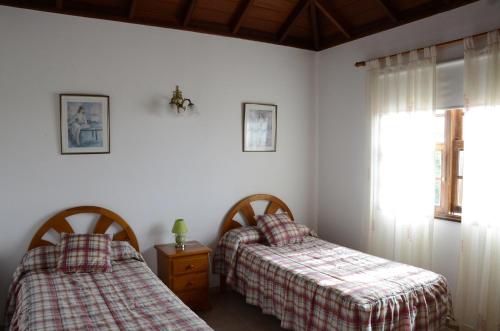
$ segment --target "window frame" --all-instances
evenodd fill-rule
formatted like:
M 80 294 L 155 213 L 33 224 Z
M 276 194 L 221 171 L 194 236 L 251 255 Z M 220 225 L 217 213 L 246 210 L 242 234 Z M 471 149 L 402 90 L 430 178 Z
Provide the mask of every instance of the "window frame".
M 461 205 L 458 204 L 458 196 L 459 192 L 458 185 L 459 180 L 463 180 L 463 176 L 459 176 L 459 163 L 460 151 L 464 150 L 463 131 L 463 118 L 464 110 L 460 108 L 446 109 L 443 115 L 435 115 L 438 116 L 444 116 L 445 119 L 444 142 L 437 142 L 435 152 L 441 152 L 441 188 L 440 205 L 435 207 L 435 218 L 457 222 L 461 222 Z

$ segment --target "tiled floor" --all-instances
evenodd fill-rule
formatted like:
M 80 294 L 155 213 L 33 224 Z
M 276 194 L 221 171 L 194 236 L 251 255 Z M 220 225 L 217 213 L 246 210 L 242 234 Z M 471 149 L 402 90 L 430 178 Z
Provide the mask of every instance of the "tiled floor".
M 245 303 L 244 297 L 232 291 L 227 291 L 222 294 L 217 292 L 211 293 L 211 298 L 212 309 L 207 311 L 197 312 L 199 316 L 203 319 L 216 331 L 284 331 L 280 327 L 280 321 L 272 316 L 262 314 L 260 308 Z

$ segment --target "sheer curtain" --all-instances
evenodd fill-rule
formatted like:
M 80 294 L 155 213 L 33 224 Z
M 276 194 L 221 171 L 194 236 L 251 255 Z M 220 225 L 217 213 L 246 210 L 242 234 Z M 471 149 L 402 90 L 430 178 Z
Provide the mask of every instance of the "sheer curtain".
M 371 208 L 368 247 L 369 253 L 422 267 L 431 267 L 431 258 L 434 211 L 434 173 L 435 141 L 432 133 L 433 113 L 435 102 L 435 70 L 436 66 L 435 47 L 430 47 L 421 52 L 413 51 L 407 57 L 400 54 L 394 59 L 388 57 L 383 61 L 378 60 L 370 61 L 368 76 L 369 100 L 372 113 L 372 123 Z
M 464 117 L 464 169 L 463 206 L 461 230 L 462 245 L 461 250 L 458 293 L 456 303 L 456 316 L 463 330 L 500 330 L 500 214 L 498 208 L 500 201 L 500 42 L 499 30 L 487 34 L 487 45 L 483 47 L 475 47 L 475 40 L 468 38 L 464 41 L 465 51 L 465 79 L 464 83 L 465 99 L 467 108 Z

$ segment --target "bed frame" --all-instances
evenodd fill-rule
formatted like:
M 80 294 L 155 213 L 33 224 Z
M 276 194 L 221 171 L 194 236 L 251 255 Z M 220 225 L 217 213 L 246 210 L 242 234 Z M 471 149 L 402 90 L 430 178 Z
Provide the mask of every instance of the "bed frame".
M 118 215 L 110 210 L 101 207 L 93 206 L 80 206 L 61 211 L 45 222 L 38 230 L 33 237 L 28 250 L 42 246 L 56 245 L 53 243 L 43 239 L 44 235 L 52 229 L 59 233 L 73 233 L 75 232 L 66 218 L 78 214 L 86 214 L 90 213 L 99 215 L 99 218 L 93 230 L 93 233 L 104 234 L 111 225 L 115 223 L 122 228 L 122 230 L 114 234 L 112 240 L 117 241 L 127 241 L 139 252 L 139 247 L 137 239 L 133 231 L 126 221 Z
M 248 226 L 256 226 L 255 212 L 251 203 L 257 201 L 268 201 L 268 204 L 265 209 L 264 214 L 273 214 L 280 211 L 288 214 L 291 220 L 294 220 L 293 215 L 289 208 L 282 200 L 275 196 L 268 194 L 254 194 L 241 200 L 233 206 L 225 216 L 219 239 L 227 232 L 233 229 L 245 226 L 233 218 L 239 214 L 242 215 L 244 220 Z M 225 275 L 220 275 L 220 289 L 223 293 L 226 288 Z
M 293 216 L 289 208 L 282 200 L 275 196 L 267 194 L 254 194 L 241 200 L 232 207 L 225 217 L 220 235 L 221 238 L 227 231 L 243 226 L 242 224 L 234 219 L 236 215 L 241 214 L 248 225 L 256 226 L 256 222 L 254 218 L 255 212 L 251 204 L 252 202 L 259 201 L 268 201 L 268 204 L 265 210 L 264 214 L 273 214 L 280 211 L 288 213 L 291 220 L 293 220 Z

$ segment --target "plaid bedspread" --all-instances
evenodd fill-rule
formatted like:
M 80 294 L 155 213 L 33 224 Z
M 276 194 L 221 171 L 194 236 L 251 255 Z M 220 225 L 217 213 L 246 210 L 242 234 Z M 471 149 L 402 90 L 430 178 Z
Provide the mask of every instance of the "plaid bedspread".
M 55 247 L 40 247 L 27 252 L 16 271 L 10 288 L 6 311 L 7 330 L 191 330 L 211 330 L 205 322 L 198 317 L 157 278 L 144 262 L 140 254 L 126 242 L 112 242 L 112 272 L 66 274 L 55 270 L 58 251 Z
M 264 313 L 273 315 L 281 320 L 281 327 L 297 331 L 310 330 L 439 330 L 445 327 L 446 321 L 451 312 L 451 302 L 446 279 L 442 276 L 426 270 L 376 257 L 308 236 L 303 243 L 281 247 L 271 247 L 257 242 L 255 233 L 244 231 L 240 227 L 222 238 L 214 255 L 214 272 L 226 275 L 226 283 L 246 297 L 246 302 L 261 307 Z

